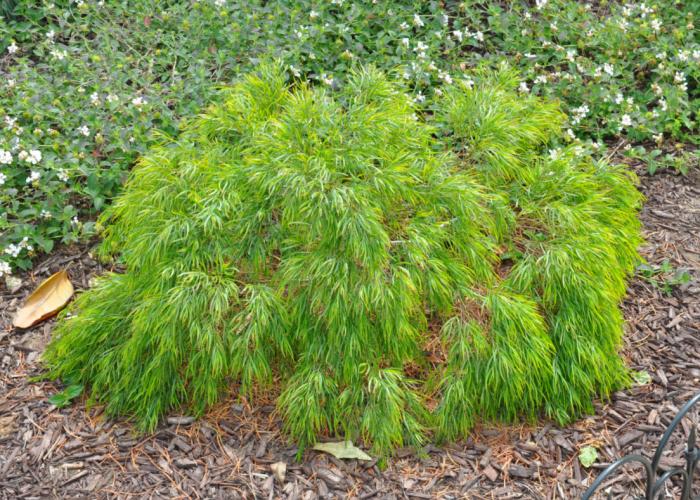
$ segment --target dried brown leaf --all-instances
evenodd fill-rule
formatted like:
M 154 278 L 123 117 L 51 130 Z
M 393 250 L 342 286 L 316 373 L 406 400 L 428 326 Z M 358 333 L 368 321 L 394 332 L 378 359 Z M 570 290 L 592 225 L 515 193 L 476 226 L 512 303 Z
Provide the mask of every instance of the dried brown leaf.
M 27 299 L 23 307 L 18 310 L 13 321 L 14 326 L 20 328 L 28 328 L 54 315 L 64 307 L 74 294 L 74 289 L 69 279 L 66 271 L 62 270 L 54 274 L 41 283 L 38 287 Z

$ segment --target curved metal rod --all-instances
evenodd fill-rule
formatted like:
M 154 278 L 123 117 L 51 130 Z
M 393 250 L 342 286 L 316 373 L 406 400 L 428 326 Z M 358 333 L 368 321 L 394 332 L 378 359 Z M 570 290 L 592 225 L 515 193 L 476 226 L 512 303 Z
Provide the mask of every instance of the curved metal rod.
M 685 454 L 686 468 L 675 468 L 667 471 L 657 479 L 657 473 L 663 452 L 676 428 L 681 421 L 700 400 L 700 393 L 698 393 L 681 408 L 671 422 L 662 436 L 658 446 L 651 461 L 643 456 L 636 454 L 628 455 L 614 462 L 604 470 L 582 496 L 582 500 L 589 500 L 595 492 L 609 476 L 624 464 L 632 462 L 637 462 L 644 465 L 646 473 L 645 500 L 654 500 L 665 482 L 672 477 L 677 475 L 682 478 L 683 486 L 681 500 L 690 500 L 693 478 L 696 466 L 700 459 L 700 450 L 695 446 L 696 436 L 695 426 L 691 427 L 687 442 Z
M 669 425 L 662 437 L 652 461 L 652 467 L 655 474 L 663 452 L 673 432 L 682 419 L 700 400 L 700 393 L 698 393 L 682 407 Z
M 614 472 L 624 464 L 632 462 L 637 462 L 642 464 L 645 468 L 647 483 L 647 496 L 651 493 L 651 489 L 653 484 L 653 478 L 652 465 L 648 459 L 640 455 L 628 455 L 609 465 L 599 476 L 598 476 L 594 482 L 586 491 L 582 497 L 582 500 L 589 500 L 592 495 L 605 480 Z
M 675 475 L 681 475 L 685 484 L 688 476 L 685 469 L 678 468 L 674 468 L 664 473 L 653 485 L 652 492 L 651 491 L 652 496 L 649 498 L 653 499 L 657 497 L 660 490 L 666 481 L 671 477 Z

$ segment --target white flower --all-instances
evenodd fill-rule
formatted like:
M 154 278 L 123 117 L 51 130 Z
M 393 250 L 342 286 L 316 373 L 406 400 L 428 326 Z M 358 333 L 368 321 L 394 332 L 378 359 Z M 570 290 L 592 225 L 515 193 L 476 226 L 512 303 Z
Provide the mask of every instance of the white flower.
M 301 71 L 300 73 L 299 69 L 292 65 L 290 65 L 289 68 L 293 75 L 297 78 L 299 78 L 301 75 Z
M 402 22 L 399 26 L 401 30 L 407 30 L 409 27 L 408 23 L 404 22 Z
M 74 216 L 71 220 L 71 225 L 74 226 L 74 227 L 79 225 L 80 223 L 80 222 L 77 216 Z
M 214 3 L 217 7 L 221 8 L 226 6 L 226 0 L 214 0 Z
M 547 83 L 547 76 L 545 75 L 539 75 L 535 78 L 534 83 L 537 84 L 543 84 Z
M 20 253 L 22 249 L 22 247 L 18 245 L 13 244 L 9 244 L 4 250 L 4 253 L 16 258 Z
M 571 50 L 567 50 L 566 59 L 571 62 L 574 62 L 576 55 L 576 50 L 570 49 Z
M 6 115 L 4 119 L 5 122 L 7 127 L 10 128 L 14 127 L 15 123 L 16 123 L 16 119 L 11 117 L 8 115 Z
M 25 161 L 31 164 L 38 164 L 42 157 L 40 150 L 32 150 L 29 152 L 23 150 L 18 154 L 18 158 L 23 161 Z
M 603 71 L 609 75 L 612 76 L 614 72 L 614 67 L 612 64 L 606 63 L 605 63 L 603 67 Z
M 9 54 L 13 54 L 17 52 L 18 48 L 18 47 L 14 41 L 13 41 L 11 45 L 7 47 L 7 50 Z
M 653 30 L 657 32 L 660 31 L 662 24 L 662 23 L 659 19 L 655 19 L 651 21 L 651 26 Z
M 140 96 L 137 96 L 131 101 L 134 106 L 139 107 L 146 104 L 147 102 L 145 99 Z
M 333 77 L 331 76 L 329 76 L 324 73 L 324 74 L 321 75 L 321 78 L 320 78 L 323 83 L 330 86 L 333 85 Z
M 615 96 L 614 100 L 615 104 L 620 104 L 624 101 L 624 97 L 623 94 L 619 93 Z
M 113 103 L 118 101 L 119 99 L 118 95 L 110 94 L 108 95 L 107 95 L 106 99 L 109 103 Z
M 588 106 L 584 104 L 579 107 L 571 109 L 574 116 L 573 115 L 572 124 L 577 125 L 590 111 Z
M 663 94 L 663 90 L 658 84 L 654 83 L 651 86 L 653 92 L 657 95 L 661 95 Z
M 90 100 L 92 104 L 96 106 L 99 105 L 100 102 L 99 95 L 97 92 L 93 92 L 90 96 Z
M 53 29 L 46 33 L 46 35 L 47 39 L 51 42 L 49 43 L 53 43 L 55 35 L 55 33 Z
M 0 172 L 0 186 L 4 185 L 6 181 L 7 177 L 5 174 Z
M 576 139 L 576 137 L 572 129 L 569 128 L 566 132 L 566 135 L 570 138 L 568 139 L 572 140 L 572 141 Z
M 67 182 L 69 179 L 69 177 L 65 169 L 60 169 L 57 173 L 57 178 L 63 182 Z
M 409 38 L 405 37 L 401 38 L 401 44 L 405 46 L 405 47 L 409 47 L 410 43 L 410 42 Z
M 86 137 L 90 135 L 90 130 L 85 124 L 77 129 L 78 133 Z
M 522 93 L 526 93 L 530 90 L 526 82 L 520 82 L 519 89 L 520 92 Z
M 438 72 L 438 78 L 442 80 L 447 84 L 451 84 L 453 81 L 449 73 L 448 73 L 441 70 L 439 71 Z
M 554 161 L 557 160 L 561 152 L 559 148 L 555 149 L 550 149 L 549 152 L 550 159 Z
M 454 30 L 452 33 L 453 37 L 460 42 L 462 42 L 463 38 L 463 32 L 459 30 Z
M 689 51 L 685 50 L 680 50 L 678 53 L 678 57 L 679 61 L 684 62 L 685 62 L 688 60 L 690 53 L 689 55 Z
M 474 33 L 474 37 L 477 41 L 482 42 L 484 41 L 484 36 L 482 32 L 480 31 L 476 31 L 478 32 Z
M 662 111 L 667 111 L 667 103 L 664 98 L 659 100 L 659 105 Z
M 621 125 L 625 127 L 631 127 L 632 125 L 632 121 L 631 117 L 627 114 L 624 114 L 621 119 Z
M 424 23 L 418 14 L 416 12 L 413 17 L 413 22 L 414 26 L 419 27 L 423 27 L 424 25 Z
M 417 103 L 422 103 L 425 101 L 426 97 L 419 91 L 417 95 L 415 96 L 414 101 Z
M 26 179 L 26 183 L 29 184 L 36 182 L 40 179 L 41 175 L 41 173 L 37 171 L 30 171 L 30 175 Z
M 313 10 L 311 10 L 309 14 L 310 19 L 317 19 L 315 18 L 319 17 L 319 13 Z
M 683 91 L 687 91 L 687 88 L 686 75 L 682 72 L 679 71 L 675 73 L 674 78 L 674 82 L 678 84 L 679 89 Z
M 44 219 L 51 219 L 52 217 L 52 213 L 44 209 L 43 208 L 40 214 L 40 217 Z
M 16 80 L 12 79 L 8 79 L 7 82 L 8 89 L 9 88 L 13 88 L 16 84 Z
M 10 164 L 13 160 L 13 158 L 11 152 L 0 149 L 0 164 Z
M 4 261 L 0 261 L 0 277 L 4 276 L 5 275 L 11 275 L 11 269 L 10 264 Z
M 535 0 L 537 10 L 540 10 L 545 7 L 548 1 L 549 0 Z
M 54 58 L 58 60 L 62 60 L 66 58 L 67 56 L 67 50 L 62 50 L 54 49 L 50 51 L 50 53 Z

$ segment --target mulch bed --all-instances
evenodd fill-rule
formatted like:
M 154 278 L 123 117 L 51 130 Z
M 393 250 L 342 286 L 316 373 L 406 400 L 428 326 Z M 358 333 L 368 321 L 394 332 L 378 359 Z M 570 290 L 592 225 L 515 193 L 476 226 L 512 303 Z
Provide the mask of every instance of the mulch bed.
M 419 454 L 412 449 L 400 450 L 382 471 L 375 462 L 343 461 L 308 450 L 301 461 L 295 461 L 296 448 L 282 437 L 271 400 L 252 405 L 233 397 L 213 409 L 199 422 L 185 416 L 172 416 L 152 435 L 137 435 L 126 422 L 102 419 L 100 407 L 88 410 L 80 403 L 59 410 L 46 399 L 61 388 L 54 383 L 30 381 L 39 372 L 38 358 L 51 333 L 52 320 L 20 333 L 11 328 L 11 316 L 29 292 L 47 275 L 67 267 L 76 289 L 88 288 L 90 277 L 106 270 L 91 258 L 87 247 L 61 249 L 38 264 L 33 272 L 23 276 L 24 286 L 13 293 L 0 288 L 0 498 L 240 498 L 277 498 L 300 499 L 331 498 L 577 498 L 607 464 L 627 453 L 640 452 L 649 457 L 654 452 L 660 436 L 679 408 L 700 389 L 700 173 L 696 168 L 686 178 L 666 173 L 642 177 L 642 189 L 648 199 L 642 215 L 648 242 L 642 252 L 652 266 L 667 260 L 675 267 L 689 270 L 692 282 L 674 287 L 670 295 L 641 277 L 633 281 L 623 306 L 628 323 L 625 354 L 632 369 L 649 372 L 652 382 L 617 393 L 610 402 L 597 403 L 597 413 L 563 429 L 549 422 L 532 425 L 478 427 L 466 442 L 441 448 L 429 446 Z M 631 498 L 639 489 L 640 469 L 629 468 L 608 483 L 613 498 Z M 686 438 L 697 412 L 676 432 L 662 461 L 662 468 L 681 465 Z M 588 470 L 580 465 L 577 450 L 591 444 L 599 450 L 598 462 Z M 276 477 L 271 466 L 281 461 L 287 465 L 285 478 Z M 670 482 L 664 493 L 670 498 L 678 495 L 679 489 Z

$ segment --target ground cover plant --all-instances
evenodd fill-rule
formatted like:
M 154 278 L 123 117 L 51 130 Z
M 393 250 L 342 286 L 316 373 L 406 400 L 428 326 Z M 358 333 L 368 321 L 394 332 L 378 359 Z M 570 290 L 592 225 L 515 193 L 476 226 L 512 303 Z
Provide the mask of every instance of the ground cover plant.
M 653 3 L 577 2 L 566 0 L 539 0 L 535 2 L 371 2 L 288 0 L 261 1 L 215 0 L 152 2 L 116 0 L 93 2 L 68 0 L 28 2 L 5 0 L 0 3 L 0 185 L 0 275 L 29 268 L 36 253 L 50 251 L 57 242 L 72 242 L 94 235 L 94 218 L 118 192 L 136 158 L 150 146 L 153 129 L 176 133 L 181 117 L 193 114 L 214 97 L 220 84 L 228 83 L 269 53 L 283 60 L 288 76 L 307 79 L 334 88 L 345 86 L 348 70 L 359 62 L 375 65 L 404 80 L 418 105 L 429 108 L 443 86 L 466 76 L 470 68 L 485 65 L 495 68 L 504 60 L 520 69 L 519 91 L 559 99 L 568 118 L 561 144 L 581 142 L 605 150 L 604 140 L 620 136 L 658 143 L 693 140 L 697 133 L 699 43 L 697 30 L 698 2 L 662 1 Z M 668 162 L 686 164 L 682 157 Z
M 104 215 L 105 235 L 102 252 L 121 254 L 127 272 L 105 276 L 79 299 L 57 329 L 45 355 L 50 375 L 87 389 L 91 401 L 104 404 L 107 414 L 134 416 L 141 429 L 150 430 L 173 408 L 200 414 L 236 384 L 247 395 L 274 383 L 282 388 L 277 404 L 287 432 L 303 447 L 330 433 L 365 440 L 379 454 L 429 438 L 456 439 L 466 435 L 477 419 L 508 421 L 545 416 L 564 422 L 592 409 L 592 397 L 608 395 L 629 381 L 619 353 L 623 322 L 618 306 L 638 259 L 640 195 L 628 170 L 593 159 L 577 144 L 551 151 L 548 145 L 560 135 L 565 118 L 555 103 L 518 94 L 518 74 L 509 70 L 482 72 L 448 86 L 430 114 L 423 116 L 404 88 L 373 69 L 356 70 L 339 90 L 289 81 L 283 67 L 269 64 L 229 89 L 175 138 L 164 138 L 140 160 L 124 192 Z

